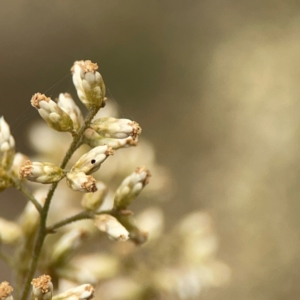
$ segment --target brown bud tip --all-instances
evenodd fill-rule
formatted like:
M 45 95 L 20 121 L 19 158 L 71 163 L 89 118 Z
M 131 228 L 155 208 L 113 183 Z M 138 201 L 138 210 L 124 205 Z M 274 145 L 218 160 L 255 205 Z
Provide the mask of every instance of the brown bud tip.
M 30 160 L 28 160 L 22 165 L 21 166 L 19 172 L 21 178 L 24 178 L 31 174 L 32 168 L 32 164 Z
M 149 183 L 149 178 L 150 180 L 151 175 L 150 171 L 145 168 L 147 167 L 141 166 L 139 167 L 137 167 L 135 171 L 136 173 L 140 174 L 144 172 L 146 172 L 146 176 L 143 182 L 144 186 L 145 185 Z
M 45 95 L 40 93 L 37 93 L 33 95 L 31 99 L 31 105 L 36 108 L 38 109 L 40 108 L 39 103 L 42 101 L 50 102 L 50 98 L 46 97 Z
M 82 183 L 81 187 L 87 191 L 89 192 L 93 192 L 93 193 L 97 191 L 96 180 L 91 176 L 87 176 L 87 181 L 83 183 Z
M 0 298 L 1 300 L 5 299 L 12 293 L 13 289 L 9 284 L 7 281 L 5 281 L 0 284 Z
M 42 293 L 44 294 L 48 292 L 49 292 L 49 284 L 51 281 L 51 277 L 48 275 L 43 275 L 39 277 L 32 280 L 31 284 L 35 287 L 34 288 L 41 290 Z
M 105 155 L 110 156 L 114 154 L 114 151 L 111 146 L 107 146 L 107 150 L 105 151 Z

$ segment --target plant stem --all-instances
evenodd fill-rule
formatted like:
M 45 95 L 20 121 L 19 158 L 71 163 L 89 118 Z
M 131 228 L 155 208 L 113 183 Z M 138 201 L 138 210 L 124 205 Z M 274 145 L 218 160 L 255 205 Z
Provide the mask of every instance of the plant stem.
M 53 183 L 49 191 L 43 207 L 41 212 L 41 216 L 39 229 L 36 241 L 33 250 L 32 258 L 26 278 L 23 289 L 22 296 L 21 300 L 27 300 L 30 289 L 30 285 L 35 272 L 37 268 L 39 259 L 44 241 L 48 233 L 46 225 L 49 210 L 51 201 L 58 184 L 58 182 Z M 80 130 L 79 130 L 78 134 L 74 136 L 73 141 L 70 146 L 60 166 L 63 170 L 65 168 L 68 162 L 80 144 L 81 138 L 85 131 L 88 127 L 90 125 L 91 121 L 99 109 L 100 108 L 96 108 L 91 110 L 87 116 L 84 124 Z

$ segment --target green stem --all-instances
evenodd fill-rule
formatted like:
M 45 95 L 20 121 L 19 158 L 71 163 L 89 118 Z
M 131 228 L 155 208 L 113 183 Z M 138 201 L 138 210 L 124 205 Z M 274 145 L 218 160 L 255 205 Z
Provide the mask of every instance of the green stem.
M 48 233 L 46 225 L 49 210 L 51 201 L 58 184 L 58 182 L 53 183 L 49 191 L 43 207 L 41 212 L 41 216 L 39 230 L 38 234 L 33 250 L 32 258 L 26 278 L 23 289 L 22 296 L 21 300 L 26 300 L 30 291 L 30 287 L 31 281 L 37 268 L 43 244 L 46 237 Z M 76 136 L 74 136 L 73 141 L 68 150 L 60 166 L 63 170 L 75 151 L 76 151 L 80 143 L 81 138 L 85 131 L 89 126 L 91 121 L 99 109 L 99 107 L 90 111 L 85 120 L 85 124 L 81 128 Z

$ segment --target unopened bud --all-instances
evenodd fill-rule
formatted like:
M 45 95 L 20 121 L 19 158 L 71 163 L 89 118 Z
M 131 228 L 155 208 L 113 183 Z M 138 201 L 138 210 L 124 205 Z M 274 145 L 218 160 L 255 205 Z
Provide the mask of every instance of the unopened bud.
M 20 178 L 20 168 L 27 160 L 28 162 L 28 157 L 25 155 L 19 152 L 17 152 L 14 156 L 13 162 L 10 170 L 12 175 L 16 177 Z
M 106 214 L 101 214 L 103 215 L 98 215 L 94 217 L 94 223 L 97 228 L 101 231 L 107 233 L 110 238 L 116 240 L 121 241 L 125 241 L 129 239 L 129 233 L 125 227 L 120 223 L 118 221 L 116 218 L 110 215 Z
M 98 71 L 97 73 L 98 65 L 88 60 L 84 61 L 76 61 L 71 69 L 73 76 L 73 82 L 75 86 L 79 98 L 86 107 L 90 110 L 93 108 L 99 108 L 102 106 L 105 96 L 106 91 L 103 79 Z
M 87 175 L 83 172 L 68 172 L 66 176 L 66 180 L 67 184 L 72 190 L 82 192 L 88 193 L 97 191 L 96 182 L 96 181 L 91 175 Z
M 32 300 L 50 300 L 52 299 L 53 289 L 53 285 L 51 281 L 51 277 L 47 275 L 43 275 L 39 277 L 34 279 L 33 279 L 31 283 L 33 287 L 32 288 Z
M 46 184 L 52 183 L 61 180 L 64 176 L 64 172 L 61 168 L 56 165 L 52 163 L 44 162 L 32 162 L 28 159 L 20 168 L 20 177 L 22 178 L 26 178 L 30 181 Z
M 6 244 L 13 244 L 19 241 L 22 236 L 22 232 L 21 227 L 17 224 L 15 223 L 2 218 L 0 218 L 0 245 L 1 243 Z
M 117 190 L 115 194 L 114 205 L 117 209 L 124 209 L 137 197 L 144 187 L 149 182 L 150 172 L 144 167 L 138 167 L 135 172 L 134 172 L 123 180 L 123 181 Z
M 70 94 L 66 93 L 61 93 L 59 96 L 57 103 L 59 107 L 63 110 L 69 115 L 72 120 L 73 124 L 73 127 L 75 131 L 78 131 L 84 122 L 82 114 L 79 108 L 75 103 Z
M 4 117 L 0 117 L 0 165 L 5 169 L 9 169 L 12 163 L 14 155 L 15 143 L 13 136 L 11 135 L 9 126 L 4 119 Z
M 12 295 L 13 289 L 7 281 L 5 281 L 0 283 L 0 300 L 13 300 L 13 296 Z
M 83 285 L 70 289 L 52 298 L 52 300 L 90 300 L 94 298 L 94 291 L 95 291 L 93 286 L 89 284 L 83 284 Z
M 111 147 L 106 145 L 102 146 L 99 146 L 92 149 L 87 153 L 82 156 L 81 157 L 72 168 L 71 172 L 77 171 L 75 172 L 83 172 L 88 175 L 95 172 L 100 168 L 101 164 L 105 161 L 108 156 L 113 155 L 113 151 Z
M 129 120 L 130 119 L 120 119 L 109 117 L 104 117 L 106 118 L 101 118 L 94 120 L 90 126 L 93 129 L 102 137 L 109 138 L 123 139 L 128 137 L 131 136 L 134 141 L 141 132 L 141 128 L 137 122 Z
M 31 102 L 32 106 L 36 108 L 43 119 L 47 122 L 48 126 L 58 131 L 67 132 L 73 132 L 73 123 L 70 117 L 63 109 L 59 107 L 57 103 L 52 100 L 43 94 L 37 93 L 32 96 Z
M 67 258 L 80 246 L 87 236 L 87 232 L 85 230 L 79 229 L 74 229 L 66 233 L 57 241 L 53 247 L 51 258 L 52 263 L 54 263 L 58 264 L 62 261 Z
M 93 193 L 85 193 L 81 201 L 81 205 L 84 209 L 92 211 L 97 211 L 102 204 L 107 193 L 107 187 L 101 182 L 97 182 L 96 187 L 97 185 L 97 191 Z
M 96 131 L 90 128 L 88 128 L 85 132 L 83 138 L 83 143 L 87 144 L 91 147 L 94 147 L 102 145 L 107 145 L 111 147 L 112 149 L 116 150 L 122 148 L 126 148 L 132 146 L 136 146 L 138 141 L 138 137 L 134 140 L 132 136 L 130 136 L 126 138 L 121 139 L 113 138 L 104 138 L 99 135 Z

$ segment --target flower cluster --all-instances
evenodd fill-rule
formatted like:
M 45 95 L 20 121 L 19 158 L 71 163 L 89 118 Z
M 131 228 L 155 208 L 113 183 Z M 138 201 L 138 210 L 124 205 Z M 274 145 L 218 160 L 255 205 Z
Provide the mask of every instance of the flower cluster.
M 11 248 L 7 252 L 0 250 L 0 257 L 14 269 L 15 279 L 14 294 L 17 299 L 27 300 L 30 290 L 32 300 L 93 299 L 95 291 L 105 300 L 128 299 L 197 299 L 203 288 L 225 283 L 229 276 L 228 267 L 215 258 L 217 241 L 209 214 L 196 212 L 179 221 L 173 230 L 164 230 L 164 213 L 159 207 L 151 207 L 136 215 L 131 209 L 133 203 L 151 179 L 151 183 L 144 193 L 149 199 L 165 199 L 171 196 L 170 177 L 167 171 L 156 163 L 154 150 L 148 142 L 139 139 L 141 128 L 137 122 L 118 117 L 116 107 L 105 96 L 105 84 L 96 64 L 89 61 L 76 61 L 71 69 L 78 97 L 88 111 L 85 117 L 69 93 L 61 93 L 55 101 L 39 92 L 32 96 L 31 103 L 38 111 L 44 122 L 32 127 L 29 139 L 37 154 L 33 160 L 20 153 L 15 153 L 15 143 L 5 119 L 0 117 L 0 191 L 13 186 L 25 195 L 28 202 L 15 223 L 0 217 L 0 243 Z M 7 281 L 0 284 L 0 299 L 13 300 L 12 288 Z M 34 279 L 35 272 L 46 274 Z M 107 238 L 121 243 L 109 243 Z M 58 184 L 65 179 L 66 184 Z M 135 247 L 144 243 L 143 247 Z

